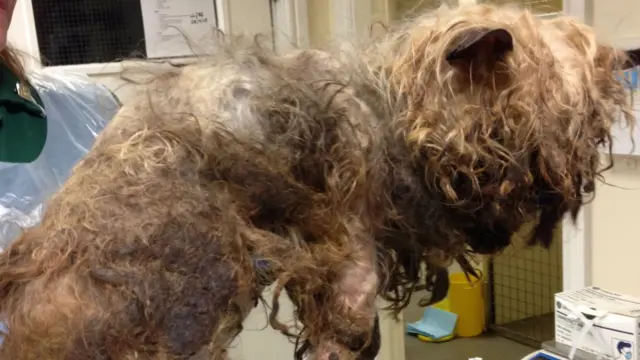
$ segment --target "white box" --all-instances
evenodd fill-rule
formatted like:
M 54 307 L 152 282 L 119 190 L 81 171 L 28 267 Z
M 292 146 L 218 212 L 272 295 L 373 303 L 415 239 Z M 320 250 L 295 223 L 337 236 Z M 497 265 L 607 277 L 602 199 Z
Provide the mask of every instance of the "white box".
M 596 287 L 589 287 L 578 290 L 563 292 L 555 295 L 555 338 L 556 342 L 580 349 L 595 355 L 601 355 L 602 359 L 621 360 L 640 360 L 639 351 L 640 341 L 640 299 L 635 298 Z M 593 323 L 588 332 L 580 339 L 584 325 L 589 326 Z

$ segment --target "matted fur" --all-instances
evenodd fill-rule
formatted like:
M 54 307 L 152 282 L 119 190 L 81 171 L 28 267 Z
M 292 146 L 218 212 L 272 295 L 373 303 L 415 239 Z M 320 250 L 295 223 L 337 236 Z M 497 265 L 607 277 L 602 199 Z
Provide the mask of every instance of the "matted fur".
M 419 265 L 426 264 L 434 301 L 446 294 L 446 267 L 455 259 L 471 272 L 466 252 L 496 253 L 508 245 L 512 234 L 528 221 L 538 221 L 530 243 L 550 244 L 552 230 L 567 211 L 576 214 L 601 174 L 599 148 L 611 142 L 611 126 L 621 112 L 631 125 L 628 96 L 614 75 L 627 60 L 623 52 L 596 43 L 592 30 L 568 18 L 541 20 L 520 9 L 485 5 L 437 11 L 435 25 L 428 14 L 401 25 L 366 48 L 335 51 L 301 50 L 281 57 L 258 45 L 221 47 L 217 53 L 199 63 L 167 71 L 150 82 L 139 96 L 126 104 L 50 202 L 42 224 L 26 231 L 0 257 L 0 311 L 7 315 L 10 330 L 0 351 L 0 359 L 22 360 L 131 359 L 183 359 L 205 350 L 205 357 L 220 360 L 265 286 L 276 280 L 272 326 L 289 333 L 277 320 L 277 298 L 284 289 L 292 299 L 303 327 L 298 334 L 319 359 L 374 359 L 379 347 L 374 300 L 378 294 L 392 302 L 394 311 L 404 308 L 419 280 Z M 471 39 L 504 41 L 506 33 L 512 38 L 512 49 L 475 47 Z M 256 259 L 267 260 L 268 270 L 258 267 Z M 499 29 L 496 38 L 477 35 Z

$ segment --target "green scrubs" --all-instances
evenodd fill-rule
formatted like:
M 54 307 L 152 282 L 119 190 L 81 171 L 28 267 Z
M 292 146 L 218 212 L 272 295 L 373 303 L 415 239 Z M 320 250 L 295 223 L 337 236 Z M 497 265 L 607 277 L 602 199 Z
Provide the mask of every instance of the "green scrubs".
M 44 147 L 47 136 L 47 120 L 41 99 L 33 88 L 27 84 L 21 84 L 17 76 L 10 71 L 6 66 L 0 64 L 0 162 L 21 163 L 29 163 L 37 159 Z

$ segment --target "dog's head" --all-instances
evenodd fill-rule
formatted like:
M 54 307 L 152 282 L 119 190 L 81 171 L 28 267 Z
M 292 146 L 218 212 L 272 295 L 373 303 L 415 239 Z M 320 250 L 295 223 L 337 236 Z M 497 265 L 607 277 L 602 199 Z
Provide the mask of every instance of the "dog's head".
M 480 254 L 496 253 L 510 244 L 511 236 L 527 222 L 536 222 L 530 242 L 549 246 L 555 226 L 568 213 L 576 217 L 581 207 L 595 191 L 595 182 L 603 171 L 600 156 L 611 143 L 611 128 L 615 121 L 633 121 L 629 108 L 630 95 L 626 92 L 618 74 L 627 59 L 624 52 L 598 43 L 592 29 L 567 17 L 542 19 L 527 11 L 511 8 L 482 5 L 451 10 L 442 9 L 413 21 L 391 35 L 387 41 L 393 46 L 393 58 L 385 69 L 391 90 L 403 111 L 395 122 L 413 155 L 413 164 L 430 196 L 445 207 L 446 219 L 437 226 L 448 227 Z

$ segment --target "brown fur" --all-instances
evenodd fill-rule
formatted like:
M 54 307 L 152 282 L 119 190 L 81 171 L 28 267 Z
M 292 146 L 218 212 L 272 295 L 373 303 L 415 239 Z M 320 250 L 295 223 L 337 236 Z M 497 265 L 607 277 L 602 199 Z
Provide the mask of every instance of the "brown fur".
M 524 10 L 484 5 L 438 12 L 434 24 L 428 14 L 401 25 L 365 48 L 323 52 L 304 49 L 281 57 L 260 46 L 225 47 L 201 63 L 169 71 L 155 79 L 116 116 L 49 205 L 41 225 L 26 231 L 0 258 L 0 312 L 7 314 L 10 331 L 0 351 L 0 359 L 22 360 L 131 359 L 183 359 L 204 350 L 212 360 L 221 358 L 266 284 L 277 281 L 271 324 L 284 332 L 290 332 L 277 321 L 277 298 L 284 289 L 292 299 L 303 327 L 298 334 L 319 359 L 375 358 L 380 335 L 372 336 L 376 314 L 374 300 L 378 294 L 390 301 L 397 312 L 405 306 L 419 280 L 419 265 L 426 264 L 434 301 L 446 294 L 446 266 L 456 259 L 470 272 L 466 251 L 495 254 L 509 244 L 511 235 L 529 220 L 538 221 L 530 243 L 550 244 L 552 230 L 567 212 L 575 216 L 601 174 L 599 148 L 611 142 L 611 126 L 621 109 L 630 124 L 628 96 L 614 75 L 627 58 L 611 47 L 597 45 L 592 30 L 567 18 L 540 20 Z M 258 268 L 255 258 L 268 261 L 268 270 Z

